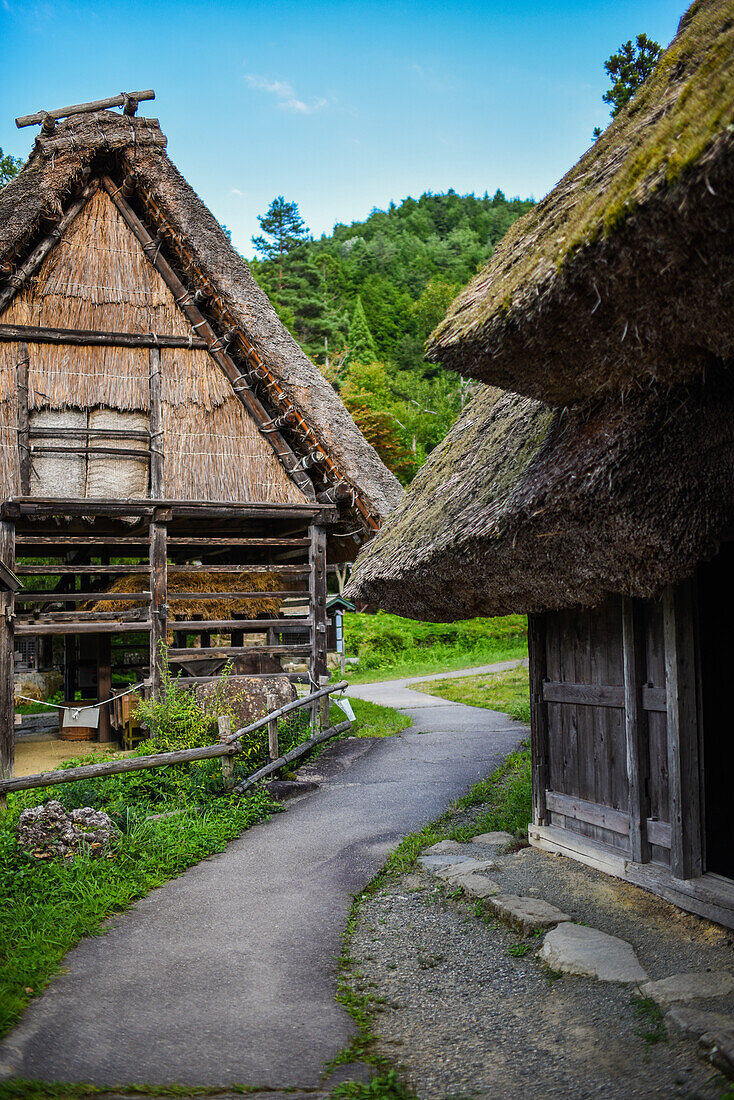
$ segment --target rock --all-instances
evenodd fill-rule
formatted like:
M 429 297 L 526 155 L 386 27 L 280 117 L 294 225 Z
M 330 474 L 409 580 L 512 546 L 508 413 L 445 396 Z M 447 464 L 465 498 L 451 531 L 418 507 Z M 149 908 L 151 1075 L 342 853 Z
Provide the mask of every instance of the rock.
M 664 1009 L 678 1002 L 721 997 L 734 992 L 734 976 L 726 971 L 703 971 L 673 975 L 665 979 L 646 982 L 641 988 L 642 995 L 651 998 Z
M 437 854 L 424 854 L 418 858 L 419 864 L 426 870 L 435 872 L 441 869 L 467 861 L 467 856 L 463 853 L 444 852 Z
M 454 884 L 460 887 L 466 895 L 473 898 L 484 899 L 500 893 L 501 889 L 498 883 L 487 877 L 476 873 L 469 873 L 454 880 Z
M 535 897 L 502 894 L 493 898 L 490 904 L 497 916 L 521 932 L 529 934 L 538 929 L 551 927 L 562 922 L 570 922 L 572 917 L 546 901 Z
M 31 680 L 24 679 L 15 682 L 14 687 L 14 697 L 20 702 L 27 702 L 28 700 L 43 701 L 43 693 L 40 687 Z
M 285 801 L 316 790 L 319 788 L 319 783 L 315 781 L 303 780 L 271 780 L 266 786 L 269 794 L 274 798 L 280 801 Z
M 297 698 L 296 688 L 285 675 L 275 675 L 264 677 L 255 677 L 231 675 L 225 679 L 198 685 L 195 690 L 197 700 L 205 711 L 218 717 L 221 712 L 221 703 L 224 702 L 232 710 L 235 728 L 241 728 L 265 716 L 268 712 L 267 697 L 272 696 L 275 704 L 272 709 L 276 709 Z
M 676 1005 L 668 1010 L 665 1016 L 666 1023 L 674 1030 L 681 1034 L 691 1038 L 697 1039 L 707 1032 L 714 1032 L 725 1031 L 734 1027 L 734 1018 L 721 1013 L 706 1011 L 691 1007 Z
M 640 964 L 631 945 L 627 942 L 593 928 L 567 922 L 560 924 L 546 935 L 543 946 L 538 954 L 552 969 L 565 973 L 614 982 L 643 982 L 648 977 Z
M 734 1078 L 734 1027 L 721 1030 L 717 1029 L 713 1031 L 704 1033 L 700 1038 L 698 1045 L 700 1053 L 704 1055 L 708 1061 L 729 1078 Z
M 54 670 L 43 672 L 35 670 L 24 670 L 16 673 L 14 679 L 14 691 L 16 695 L 20 694 L 42 700 L 47 699 L 63 687 L 63 679 L 62 674 Z
M 111 841 L 119 835 L 119 831 L 106 813 L 87 807 L 75 809 L 68 814 L 57 800 L 50 800 L 47 804 L 22 810 L 16 830 L 17 839 L 20 847 L 40 858 L 63 857 L 72 857 L 83 851 L 94 856 L 103 855 Z
M 486 871 L 496 871 L 501 869 L 495 861 L 491 860 L 461 859 L 460 861 L 438 869 L 435 873 L 437 877 L 450 883 L 456 879 L 471 873 L 482 873 Z
M 513 835 L 507 832 L 497 831 L 480 834 L 472 838 L 471 843 L 489 846 L 504 846 L 515 843 L 516 839 Z
M 425 854 L 433 855 L 443 853 L 467 853 L 467 846 L 458 842 L 450 840 L 444 840 L 425 849 Z

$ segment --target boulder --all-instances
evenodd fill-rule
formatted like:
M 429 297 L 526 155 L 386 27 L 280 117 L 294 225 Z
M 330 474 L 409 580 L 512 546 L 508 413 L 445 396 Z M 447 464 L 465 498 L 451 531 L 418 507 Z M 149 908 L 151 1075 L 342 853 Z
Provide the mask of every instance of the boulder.
M 265 716 L 270 710 L 279 708 L 297 698 L 296 689 L 286 676 L 278 675 L 255 677 L 230 675 L 225 680 L 196 685 L 196 697 L 203 710 L 218 718 L 221 708 L 221 700 L 225 701 L 228 707 L 232 711 L 235 728 L 241 728 Z M 269 709 L 267 701 L 272 696 L 273 704 Z
M 64 857 L 71 858 L 83 851 L 94 856 L 102 855 L 109 846 L 110 842 L 119 835 L 119 831 L 107 814 L 89 807 L 78 808 L 67 813 L 61 803 L 51 799 L 48 803 L 26 809 L 21 813 L 16 830 L 16 836 L 20 847 L 38 858 Z

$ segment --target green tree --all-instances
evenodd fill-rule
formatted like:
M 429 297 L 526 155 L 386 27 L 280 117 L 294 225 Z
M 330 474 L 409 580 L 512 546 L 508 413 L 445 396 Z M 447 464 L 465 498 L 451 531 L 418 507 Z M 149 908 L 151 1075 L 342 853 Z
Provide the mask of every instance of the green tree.
M 284 257 L 296 247 L 309 239 L 309 231 L 299 213 L 297 202 L 286 202 L 283 196 L 278 196 L 271 203 L 266 214 L 257 217 L 264 235 L 252 236 L 252 242 L 255 248 L 265 259 L 278 261 L 279 289 L 282 289 L 282 274 Z
M 2 187 L 16 176 L 20 171 L 23 165 L 22 160 L 8 154 L 4 154 L 2 148 L 0 148 L 0 187 Z
M 614 54 L 603 64 L 613 86 L 602 96 L 603 101 L 611 106 L 611 118 L 614 118 L 632 98 L 653 71 L 663 51 L 659 44 L 643 33 L 637 35 L 635 43 L 629 40 L 621 45 L 617 53 Z M 595 127 L 593 134 L 595 139 L 601 134 L 601 128 Z
M 347 340 L 349 352 L 349 363 L 366 365 L 374 362 L 377 357 L 376 346 L 365 313 L 361 297 L 358 294 L 350 322 Z

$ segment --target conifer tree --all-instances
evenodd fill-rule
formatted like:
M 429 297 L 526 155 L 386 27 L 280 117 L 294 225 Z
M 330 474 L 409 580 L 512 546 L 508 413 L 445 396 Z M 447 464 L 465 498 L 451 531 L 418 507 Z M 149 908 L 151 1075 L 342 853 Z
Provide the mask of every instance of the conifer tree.
M 255 248 L 265 259 L 278 261 L 279 284 L 278 289 L 282 290 L 282 268 L 284 256 L 300 244 L 309 239 L 309 231 L 299 213 L 297 202 L 286 202 L 283 196 L 278 196 L 271 203 L 266 214 L 257 217 L 264 235 L 252 236 L 252 242 Z
M 358 294 L 350 322 L 348 335 L 349 363 L 358 364 L 368 364 L 374 362 L 377 358 L 376 345 L 369 326 L 361 298 Z

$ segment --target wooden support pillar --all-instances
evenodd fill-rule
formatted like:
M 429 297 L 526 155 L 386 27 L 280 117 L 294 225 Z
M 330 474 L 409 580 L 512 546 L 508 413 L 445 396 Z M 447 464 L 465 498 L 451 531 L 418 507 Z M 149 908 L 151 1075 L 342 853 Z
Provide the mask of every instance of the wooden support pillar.
M 547 705 L 543 696 L 543 685 L 547 677 L 546 626 L 546 616 L 541 614 L 530 614 L 528 618 L 529 669 L 530 691 L 532 783 L 533 824 L 541 826 L 548 825 L 548 815 L 546 801 L 546 791 L 549 780 L 549 754 Z
M 639 601 L 624 597 L 622 603 L 622 622 L 624 681 L 626 754 L 628 786 L 628 809 L 630 821 L 630 854 L 633 861 L 638 863 L 649 862 L 650 850 L 647 834 L 647 820 L 650 815 L 648 787 L 649 769 L 649 741 L 647 713 L 643 707 L 642 692 L 647 679 L 646 670 L 645 635 L 642 607 Z
M 151 596 L 150 615 L 151 619 L 150 636 L 150 669 L 151 693 L 155 696 L 159 694 L 161 683 L 161 670 L 166 659 L 161 647 L 165 646 L 167 635 L 167 524 L 156 519 L 150 525 L 150 586 Z
M 111 634 L 100 634 L 97 640 L 98 647 L 97 656 L 97 684 L 98 700 L 102 701 L 110 698 L 112 686 L 111 653 Z M 110 705 L 100 707 L 98 734 L 99 742 L 109 742 L 113 740 L 110 718 Z
M 30 495 L 30 441 L 28 384 L 29 368 L 29 351 L 27 343 L 19 343 L 17 349 L 16 372 L 17 395 L 18 405 L 17 414 L 20 487 L 21 495 L 26 496 Z
M 668 764 L 670 791 L 671 851 L 671 871 L 675 878 L 688 879 L 701 875 L 703 870 L 701 806 L 700 800 L 698 715 L 696 681 L 693 581 L 687 581 L 665 591 L 663 598 L 666 680 Z
M 310 572 L 309 581 L 311 629 L 311 649 L 310 672 L 312 684 L 318 686 L 320 677 L 327 674 L 327 631 L 326 624 L 327 580 L 326 557 L 326 532 L 322 525 L 312 524 L 309 529 L 310 538 L 309 559 Z
M 164 497 L 164 467 L 161 371 L 161 362 L 160 351 L 159 347 L 152 347 L 149 352 L 150 429 L 150 496 L 154 499 L 160 499 Z
M 0 778 L 12 778 L 14 768 L 14 595 L 11 590 L 0 595 Z M 0 520 L 0 560 L 12 570 L 15 566 L 15 525 L 13 520 Z

